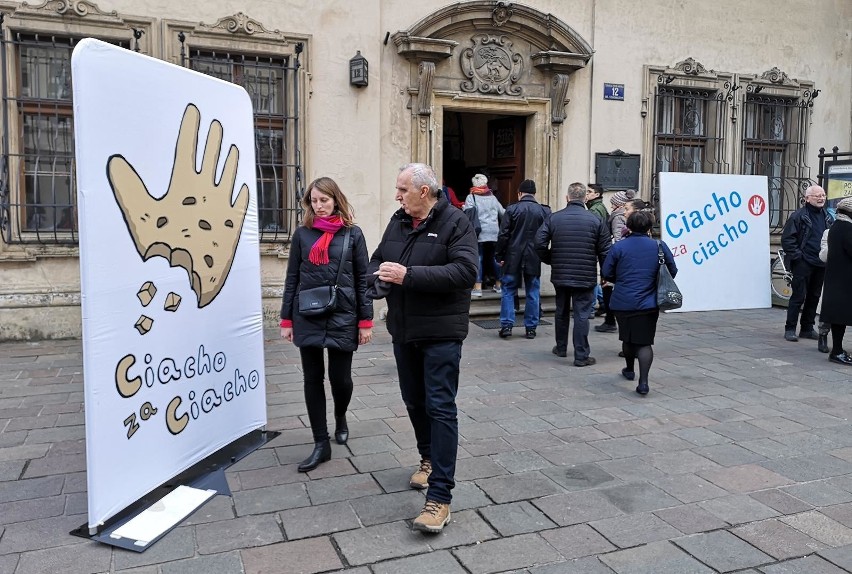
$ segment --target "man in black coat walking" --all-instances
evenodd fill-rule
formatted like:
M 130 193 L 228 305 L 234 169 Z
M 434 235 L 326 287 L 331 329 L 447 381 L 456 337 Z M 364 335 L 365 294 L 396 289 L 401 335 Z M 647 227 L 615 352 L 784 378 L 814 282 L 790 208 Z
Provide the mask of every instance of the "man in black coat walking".
M 495 256 L 502 269 L 502 293 L 500 317 L 501 327 L 498 335 L 503 339 L 511 336 L 515 318 L 514 301 L 522 279 L 525 291 L 525 310 L 524 317 L 525 335 L 527 339 L 534 339 L 540 318 L 540 288 L 541 260 L 532 245 L 536 231 L 550 214 L 550 207 L 539 205 L 534 196 L 536 190 L 535 181 L 527 179 L 520 183 L 518 194 L 519 201 L 509 206 L 504 213 L 497 241 Z
M 535 248 L 543 262 L 551 264 L 551 279 L 556 291 L 555 337 L 556 345 L 551 352 L 561 357 L 567 356 L 568 327 L 570 322 L 569 309 L 573 308 L 574 325 L 573 330 L 574 366 L 583 367 L 595 364 L 595 359 L 591 357 L 588 338 L 590 317 L 594 304 L 594 289 L 599 280 L 598 265 L 602 266 L 612 244 L 611 234 L 606 224 L 595 214 L 587 210 L 584 203 L 587 191 L 585 184 L 575 182 L 569 185 L 567 196 L 568 204 L 565 208 L 552 214 L 539 229 L 535 238 Z
M 455 401 L 458 388 L 462 342 L 468 334 L 470 294 L 478 272 L 478 247 L 475 232 L 466 215 L 441 196 L 441 187 L 432 168 L 428 165 L 415 163 L 403 167 L 396 181 L 396 199 L 402 206 L 392 217 L 367 269 L 378 279 L 372 290 L 378 296 L 386 295 L 388 304 L 387 326 L 392 338 L 402 397 L 411 420 L 421 459 L 420 468 L 411 476 L 409 484 L 414 489 L 427 489 L 425 506 L 413 523 L 415 529 L 428 532 L 440 532 L 450 520 L 451 491 L 453 487 L 458 443 L 457 409 Z

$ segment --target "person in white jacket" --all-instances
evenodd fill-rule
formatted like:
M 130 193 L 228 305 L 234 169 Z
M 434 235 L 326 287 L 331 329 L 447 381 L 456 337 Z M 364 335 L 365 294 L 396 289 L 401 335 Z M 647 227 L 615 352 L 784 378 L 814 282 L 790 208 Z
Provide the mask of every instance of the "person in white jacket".
M 481 298 L 483 278 L 493 276 L 494 280 L 494 291 L 501 294 L 500 273 L 500 267 L 495 258 L 495 251 L 499 230 L 499 222 L 506 210 L 488 187 L 488 178 L 482 174 L 476 174 L 472 179 L 472 186 L 462 209 L 467 210 L 476 208 L 481 230 L 478 237 L 479 255 L 479 268 L 476 282 L 472 291 L 472 296 Z

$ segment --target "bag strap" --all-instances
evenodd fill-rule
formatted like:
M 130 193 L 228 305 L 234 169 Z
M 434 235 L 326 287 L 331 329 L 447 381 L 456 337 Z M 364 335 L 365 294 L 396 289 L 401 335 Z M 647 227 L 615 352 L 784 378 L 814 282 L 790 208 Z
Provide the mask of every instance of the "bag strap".
M 342 249 L 341 258 L 338 269 L 335 284 L 335 286 L 338 286 L 340 281 L 344 260 L 349 243 L 351 227 L 347 226 L 345 232 L 343 245 Z
M 662 248 L 662 244 L 660 240 L 657 240 L 658 248 L 658 262 L 660 266 L 664 265 L 665 263 L 665 259 L 664 254 Z

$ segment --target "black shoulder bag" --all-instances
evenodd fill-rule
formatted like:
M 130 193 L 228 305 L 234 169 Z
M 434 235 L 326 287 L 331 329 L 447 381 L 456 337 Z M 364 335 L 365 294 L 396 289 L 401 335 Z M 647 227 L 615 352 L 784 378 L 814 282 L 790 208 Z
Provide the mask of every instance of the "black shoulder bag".
M 307 316 L 318 316 L 333 312 L 337 306 L 337 298 L 340 279 L 347 251 L 350 235 L 350 228 L 346 227 L 342 251 L 336 279 L 334 285 L 326 285 L 303 290 L 299 291 L 299 314 Z
M 476 200 L 474 194 L 473 199 L 474 206 L 464 211 L 471 223 L 474 229 L 475 233 L 477 237 L 481 234 L 481 225 L 480 220 L 478 214 L 478 209 Z
M 661 311 L 677 309 L 682 306 L 683 299 L 680 291 L 669 271 L 665 261 L 664 255 L 661 242 L 657 240 L 658 246 L 658 260 L 659 266 L 657 284 L 657 293 L 656 297 L 658 306 Z

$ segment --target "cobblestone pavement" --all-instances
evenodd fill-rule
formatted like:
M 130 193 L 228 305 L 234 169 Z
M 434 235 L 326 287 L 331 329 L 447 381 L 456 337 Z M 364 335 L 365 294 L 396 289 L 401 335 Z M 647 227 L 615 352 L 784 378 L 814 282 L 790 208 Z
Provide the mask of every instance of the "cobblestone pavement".
M 353 574 L 445 574 L 514 572 L 528 574 L 680 574 L 723 572 L 823 574 L 852 571 L 852 370 L 829 362 L 812 341 L 785 342 L 781 309 L 669 314 L 661 319 L 649 396 L 640 398 L 620 373 L 617 335 L 590 333 L 595 366 L 582 368 L 551 354 L 553 326 L 540 327 L 538 339 L 498 339 L 497 332 L 473 326 L 463 349 L 462 381 L 459 396 L 461 437 L 452 522 L 441 535 L 423 535 L 408 528 L 423 503 L 423 494 L 406 486 L 419 457 L 399 393 L 388 334 L 379 326 L 375 342 L 356 353 L 348 446 L 334 445 L 333 459 L 307 475 L 296 472 L 296 464 L 311 451 L 297 352 L 270 333 L 266 346 L 269 427 L 283 434 L 227 472 L 234 497 L 218 496 L 145 553 L 135 554 L 69 536 L 68 531 L 86 522 L 85 463 L 81 342 L 2 343 L 0 352 L 0 572 L 20 574 L 121 572 L 130 574 L 309 573 L 345 570 Z

